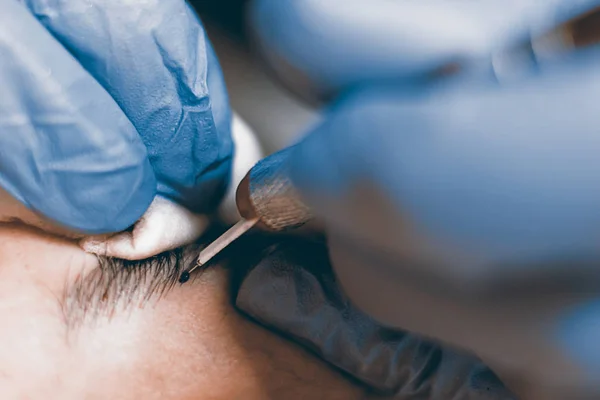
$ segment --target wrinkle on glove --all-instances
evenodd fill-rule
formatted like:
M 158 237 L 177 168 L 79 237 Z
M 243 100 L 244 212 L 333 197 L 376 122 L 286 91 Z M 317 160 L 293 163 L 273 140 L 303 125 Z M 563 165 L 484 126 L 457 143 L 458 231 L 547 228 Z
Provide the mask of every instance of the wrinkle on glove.
M 158 193 L 198 212 L 214 211 L 226 189 L 231 165 L 233 150 L 229 125 L 231 117 L 221 71 L 212 47 L 194 11 L 182 0 L 101 0 L 79 1 L 47 0 L 25 0 L 26 4 L 36 18 L 55 36 L 114 99 L 137 130 L 148 151 L 148 156 L 157 177 Z
M 264 257 L 247 274 L 241 283 L 236 299 L 236 306 L 250 317 L 290 337 L 328 362 L 381 394 L 396 400 L 422 399 L 433 400 L 510 400 L 515 399 L 490 369 L 474 358 L 437 345 L 405 332 L 391 329 L 381 326 L 351 305 L 338 286 L 329 265 L 325 244 L 306 241 L 290 240 L 272 246 Z
M 24 0 L 3 2 L 0 17 L 0 79 L 3 84 L 0 96 L 0 186 L 27 207 L 61 225 L 79 233 L 94 234 L 114 233 L 127 228 L 140 218 L 157 193 L 191 209 L 198 213 L 214 212 L 225 193 L 230 179 L 233 149 L 230 131 L 231 113 L 222 74 L 213 49 L 196 14 L 184 0 Z
M 135 224 L 132 228 L 115 234 L 89 236 L 80 241 L 80 246 L 87 252 L 100 255 L 130 260 L 138 260 L 148 258 L 166 251 L 175 249 L 195 241 L 205 232 L 209 225 L 210 219 L 206 214 L 196 214 L 181 205 L 163 197 L 157 196 L 141 218 Z M 232 123 L 232 135 L 237 150 L 234 157 L 232 183 L 229 188 L 219 207 L 219 215 L 224 222 L 233 224 L 240 218 L 235 201 L 235 193 L 239 183 L 250 169 L 263 155 L 262 149 L 254 133 L 241 117 L 234 113 Z
M 156 189 L 155 176 L 147 156 L 147 150 L 134 127 L 111 96 L 32 15 L 19 1 L 3 1 L 0 16 L 0 135 L 0 186 L 28 208 L 64 226 L 80 232 L 99 233 L 124 229 L 141 216 L 153 199 Z

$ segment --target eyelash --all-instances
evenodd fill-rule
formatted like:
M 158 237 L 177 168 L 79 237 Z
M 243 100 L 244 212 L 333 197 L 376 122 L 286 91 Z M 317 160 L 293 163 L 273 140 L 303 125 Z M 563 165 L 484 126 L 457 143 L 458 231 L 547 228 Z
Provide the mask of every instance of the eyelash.
M 84 322 L 92 322 L 101 317 L 111 318 L 115 311 L 120 307 L 125 312 L 136 307 L 142 307 L 151 301 L 160 299 L 177 285 L 181 272 L 192 264 L 199 251 L 199 246 L 192 245 L 182 249 L 177 249 L 142 261 L 131 261 L 98 257 L 99 266 L 87 275 L 77 277 L 74 283 L 65 285 L 65 291 L 61 305 L 67 327 L 72 328 L 80 325 Z

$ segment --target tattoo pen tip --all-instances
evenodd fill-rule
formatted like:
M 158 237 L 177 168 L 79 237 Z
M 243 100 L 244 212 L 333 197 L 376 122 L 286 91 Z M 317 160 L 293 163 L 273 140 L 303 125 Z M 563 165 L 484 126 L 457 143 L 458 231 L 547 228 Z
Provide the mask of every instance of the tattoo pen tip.
M 179 283 L 183 284 L 187 282 L 190 278 L 190 272 L 188 271 L 184 271 L 181 275 L 179 279 Z

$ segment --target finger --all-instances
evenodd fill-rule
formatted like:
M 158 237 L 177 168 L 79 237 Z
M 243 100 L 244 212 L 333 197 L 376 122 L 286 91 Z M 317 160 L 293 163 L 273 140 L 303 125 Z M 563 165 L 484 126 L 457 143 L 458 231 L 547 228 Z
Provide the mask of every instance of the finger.
M 157 176 L 159 194 L 182 202 L 198 211 L 206 211 L 216 207 L 228 183 L 232 151 L 230 132 L 230 115 L 225 89 L 217 60 L 200 23 L 193 11 L 184 0 L 87 1 L 81 0 L 26 0 L 27 4 L 33 13 L 100 83 L 112 96 L 136 128 L 147 148 L 150 160 Z
M 161 197 L 156 197 L 144 215 L 135 225 L 133 229 L 109 236 L 104 235 L 87 237 L 80 242 L 81 247 L 87 252 L 104 256 L 132 260 L 139 260 L 151 257 L 166 251 L 172 250 L 193 242 L 206 230 L 209 221 L 207 216 L 194 214 L 182 206 Z
M 448 88 L 408 99 L 407 94 L 388 88 L 375 88 L 353 94 L 332 109 L 325 121 L 294 149 L 291 161 L 293 178 L 312 207 L 335 230 L 357 246 L 371 247 L 376 254 L 436 255 L 435 261 L 420 259 L 425 264 L 413 268 L 456 284 L 460 288 L 495 283 L 500 278 L 517 280 L 521 273 L 562 271 L 566 266 L 555 261 L 579 259 L 572 267 L 587 273 L 596 273 L 595 263 L 600 257 L 596 239 L 600 222 L 600 187 L 595 184 L 600 166 L 600 138 L 597 134 L 600 118 L 595 106 L 600 94 L 600 77 L 593 56 L 586 63 L 545 74 L 526 83 L 498 88 Z
M 3 10 L 0 14 L 0 79 L 2 86 L 0 99 L 0 184 L 14 197 L 30 208 L 72 229 L 97 233 L 124 229 L 138 219 L 153 198 L 156 187 L 152 170 L 146 158 L 146 151 L 134 128 L 111 97 L 31 15 L 19 2 L 3 2 Z
M 125 259 L 141 259 L 150 257 L 165 251 L 177 248 L 192 242 L 200 237 L 208 226 L 208 219 L 203 215 L 197 215 L 178 205 L 161 197 L 157 197 L 146 212 L 131 230 L 108 236 L 104 235 L 87 237 L 80 243 L 83 249 L 91 253 Z M 248 171 L 261 157 L 262 150 L 253 132 L 240 117 L 234 114 L 232 125 L 232 135 L 238 150 L 235 155 L 232 180 L 233 184 L 229 188 L 227 193 L 219 207 L 219 216 L 227 223 L 235 223 L 240 217 L 235 200 L 235 193 L 237 186 Z
M 356 308 L 337 284 L 330 267 L 327 247 L 322 243 L 295 241 L 281 242 L 267 250 L 258 263 L 245 274 L 236 296 L 236 306 L 254 319 L 291 337 L 309 348 L 323 359 L 379 393 L 394 394 L 384 398 L 391 400 L 396 399 L 436 398 L 453 399 L 474 398 L 481 399 L 508 400 L 513 398 L 491 371 L 474 358 L 460 354 L 403 331 L 393 329 L 380 325 Z
M 596 0 L 555 0 L 546 2 L 532 1 L 504 1 L 450 2 L 445 0 L 411 1 L 395 1 L 335 0 L 331 1 L 305 0 L 255 0 L 250 10 L 252 28 L 263 52 L 276 68 L 296 68 L 295 74 L 304 75 L 324 91 L 334 91 L 363 81 L 414 78 L 428 74 L 449 63 L 487 55 L 493 49 L 521 36 L 532 28 L 543 28 L 600 3 Z

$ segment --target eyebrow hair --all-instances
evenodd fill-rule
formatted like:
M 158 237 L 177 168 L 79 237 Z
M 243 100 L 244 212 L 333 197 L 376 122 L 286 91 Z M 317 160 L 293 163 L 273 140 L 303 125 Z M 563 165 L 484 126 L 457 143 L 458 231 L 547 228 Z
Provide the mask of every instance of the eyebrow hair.
M 74 282 L 66 283 L 61 303 L 63 314 L 67 327 L 74 328 L 84 323 L 92 323 L 103 318 L 109 319 L 117 312 L 125 312 L 135 308 L 142 307 L 151 302 L 159 299 L 179 284 L 178 280 L 182 272 L 194 263 L 198 253 L 203 246 L 196 243 L 163 253 L 153 257 L 143 260 L 134 261 L 98 256 L 99 266 L 88 273 L 78 275 Z
M 180 285 L 179 280 L 181 273 L 195 263 L 199 253 L 211 240 L 211 236 L 207 235 L 198 242 L 143 260 L 134 261 L 98 256 L 99 266 L 88 273 L 78 275 L 73 282 L 66 282 L 60 301 L 64 320 L 69 331 L 83 324 L 92 324 L 103 319 L 109 319 L 116 313 L 127 312 L 158 300 L 170 291 Z M 274 243 L 286 240 L 268 235 L 254 234 L 240 238 L 208 263 L 192 273 L 188 285 L 198 278 L 204 270 L 218 265 L 231 271 L 230 280 L 231 293 L 236 292 L 246 274 L 269 250 Z M 216 230 L 212 235 L 216 237 L 220 231 Z

